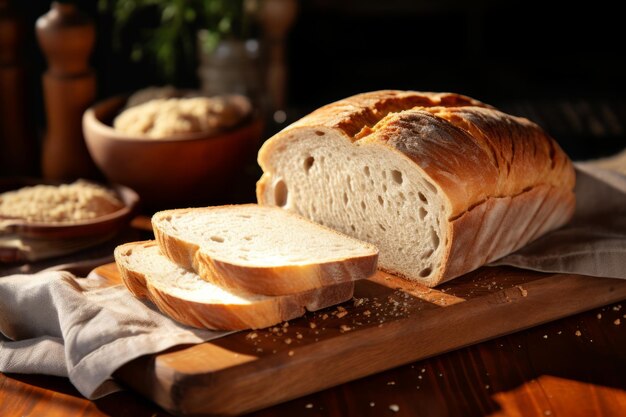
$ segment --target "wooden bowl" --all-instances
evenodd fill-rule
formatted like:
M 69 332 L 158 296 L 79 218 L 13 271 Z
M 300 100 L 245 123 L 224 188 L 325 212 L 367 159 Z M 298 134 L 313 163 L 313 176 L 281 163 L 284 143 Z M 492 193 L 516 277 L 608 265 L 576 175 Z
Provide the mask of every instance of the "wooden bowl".
M 158 209 L 194 205 L 215 200 L 234 180 L 244 165 L 256 151 L 262 134 L 263 125 L 260 118 L 253 118 L 243 125 L 234 129 L 218 133 L 197 133 L 176 135 L 165 139 L 131 136 L 114 130 L 111 125 L 112 120 L 126 102 L 126 97 L 114 97 L 95 104 L 83 114 L 83 130 L 87 146 L 92 158 L 109 181 L 126 185 L 137 191 L 141 198 L 143 206 L 152 209 Z

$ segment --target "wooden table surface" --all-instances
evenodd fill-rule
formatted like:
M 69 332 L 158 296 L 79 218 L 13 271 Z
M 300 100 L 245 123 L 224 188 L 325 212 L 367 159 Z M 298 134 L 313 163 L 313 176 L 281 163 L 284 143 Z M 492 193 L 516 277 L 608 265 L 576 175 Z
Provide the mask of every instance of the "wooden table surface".
M 508 416 L 515 417 L 538 416 L 571 416 L 575 417 L 626 416 L 626 301 L 618 303 L 406 365 L 255 412 L 251 416 L 434 416 Z M 27 416 L 79 416 L 88 417 L 105 416 L 154 417 L 170 415 L 149 401 L 130 391 L 119 392 L 95 401 L 84 400 L 66 378 L 37 375 L 0 374 L 0 417 Z M 599 162 L 605 167 L 626 173 L 626 150 L 620 154 Z M 5 273 L 34 272 L 27 268 L 17 268 Z M 105 256 L 102 251 L 93 251 L 92 256 Z M 301 378 L 316 378 L 312 373 Z
M 618 303 L 393 369 L 250 414 L 254 416 L 447 416 L 515 416 L 579 416 L 583 417 L 626 416 L 626 299 L 623 304 Z M 65 378 L 36 375 L 0 374 L 0 417 L 25 416 L 165 416 L 170 415 L 149 401 L 130 391 L 120 392 L 95 401 L 85 400 Z M 626 151 L 606 163 L 626 167 Z M 33 272 L 23 268 L 19 272 Z M 139 230 L 146 226 L 134 225 Z M 313 379 L 316 375 L 303 375 Z
M 440 416 L 582 416 L 626 416 L 626 300 L 623 305 L 618 303 L 428 359 L 410 364 L 256 412 L 252 416 Z M 21 416 L 165 416 L 169 415 L 150 402 L 131 392 L 120 392 L 92 402 L 81 397 L 67 379 L 36 375 L 0 375 L 0 417 Z M 315 378 L 313 374 L 302 378 Z

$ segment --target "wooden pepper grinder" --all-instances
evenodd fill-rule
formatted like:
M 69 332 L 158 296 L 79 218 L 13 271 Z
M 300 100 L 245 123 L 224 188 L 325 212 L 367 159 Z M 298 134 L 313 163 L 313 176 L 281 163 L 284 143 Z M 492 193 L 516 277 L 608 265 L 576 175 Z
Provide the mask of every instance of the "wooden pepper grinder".
M 27 111 L 27 85 L 25 64 L 21 54 L 24 49 L 24 26 L 22 20 L 12 9 L 9 0 L 0 0 L 0 175 L 34 175 L 36 171 L 36 138 L 34 130 L 28 122 Z
M 96 93 L 96 77 L 88 62 L 95 40 L 95 26 L 90 18 L 78 10 L 74 4 L 55 1 L 51 6 L 51 10 L 36 21 L 37 39 L 48 61 L 48 70 L 43 76 L 43 86 L 47 120 L 47 132 L 44 138 L 42 158 L 42 171 L 44 178 L 59 180 L 71 180 L 79 178 L 95 178 L 98 172 L 86 148 L 82 131 L 82 114 L 93 103 Z
M 298 2 L 295 0 L 263 0 L 260 5 L 258 16 L 263 32 L 264 41 L 266 45 L 268 57 L 267 79 L 267 83 L 270 101 L 270 107 L 274 110 L 284 110 L 286 105 L 287 85 L 286 44 L 286 38 L 289 30 L 296 18 L 298 9 Z

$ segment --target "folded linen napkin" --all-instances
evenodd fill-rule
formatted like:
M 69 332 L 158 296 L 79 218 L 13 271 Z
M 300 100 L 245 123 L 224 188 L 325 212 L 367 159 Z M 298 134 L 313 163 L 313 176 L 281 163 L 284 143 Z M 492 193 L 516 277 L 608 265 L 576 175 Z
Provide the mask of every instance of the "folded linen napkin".
M 159 313 L 151 304 L 138 301 L 122 285 L 104 288 L 97 278 L 78 279 L 68 272 L 44 272 L 33 275 L 16 275 L 0 278 L 0 333 L 0 368 L 1 372 L 40 373 L 67 376 L 84 396 L 94 399 L 119 389 L 111 378 L 114 371 L 129 361 L 142 355 L 159 352 L 175 345 L 197 343 L 222 336 L 226 333 L 197 330 L 178 324 Z M 573 221 L 568 225 L 541 238 L 515 253 L 493 263 L 550 272 L 564 272 L 626 279 L 626 176 L 585 164 L 577 164 L 577 209 Z
M 138 300 L 122 285 L 107 287 L 96 277 L 80 279 L 65 271 L 51 271 L 28 275 L 16 275 L 0 278 L 0 371 L 5 372 L 48 374 L 67 377 L 86 398 L 95 399 L 119 390 L 111 376 L 122 365 L 142 355 L 159 352 L 180 344 L 195 344 L 222 336 L 228 333 L 194 329 L 180 324 L 163 315 L 150 304 Z

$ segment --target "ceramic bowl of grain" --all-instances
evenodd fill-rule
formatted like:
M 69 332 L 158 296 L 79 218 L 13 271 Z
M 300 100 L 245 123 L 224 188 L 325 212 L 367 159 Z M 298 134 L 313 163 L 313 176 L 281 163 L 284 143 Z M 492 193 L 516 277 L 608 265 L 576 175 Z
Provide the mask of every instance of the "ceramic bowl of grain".
M 68 254 L 106 242 L 125 229 L 137 210 L 139 197 L 133 190 L 125 186 L 112 184 L 105 185 L 82 180 L 71 183 L 63 183 L 24 178 L 0 178 L 0 264 L 27 261 L 37 261 Z
M 172 109 L 160 113 L 132 114 L 122 122 L 123 129 L 117 128 L 121 111 L 130 108 L 127 104 L 128 97 L 113 97 L 98 103 L 86 111 L 83 117 L 83 130 L 87 146 L 93 160 L 110 182 L 123 184 L 137 191 L 141 198 L 143 206 L 149 209 L 157 209 L 204 204 L 213 201 L 233 184 L 246 165 L 252 161 L 259 145 L 263 128 L 262 120 L 250 111 L 230 126 L 218 126 L 201 132 L 197 125 L 192 126 L 197 131 L 187 132 L 176 131 L 176 124 L 185 124 L 191 116 L 185 115 L 171 120 Z M 193 123 L 206 123 L 202 118 L 196 118 Z M 172 123 L 158 125 L 164 119 Z M 155 132 L 159 133 L 159 137 L 150 136 Z
M 63 239 L 86 238 L 109 234 L 118 231 L 128 223 L 138 207 L 139 197 L 135 191 L 126 186 L 115 184 L 107 186 L 82 180 L 67 184 L 58 182 L 24 178 L 1 178 L 0 183 L 0 236 L 10 235 L 38 239 Z

